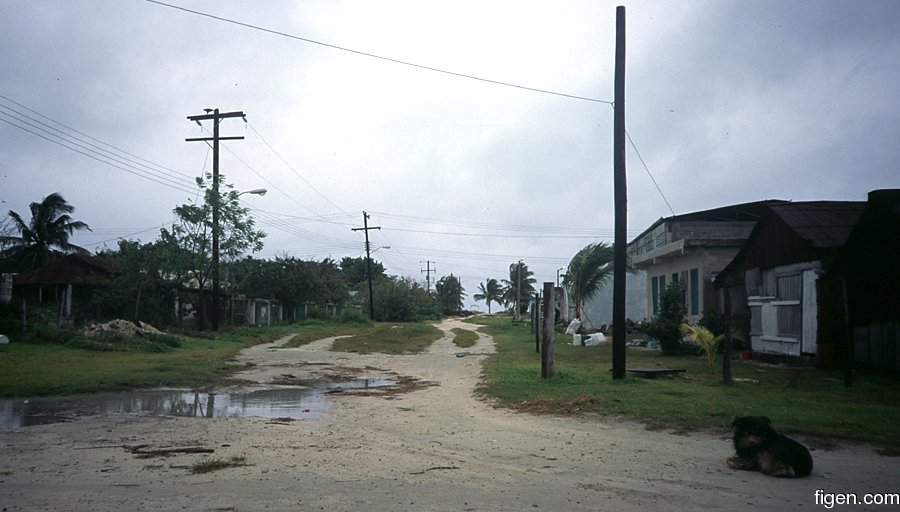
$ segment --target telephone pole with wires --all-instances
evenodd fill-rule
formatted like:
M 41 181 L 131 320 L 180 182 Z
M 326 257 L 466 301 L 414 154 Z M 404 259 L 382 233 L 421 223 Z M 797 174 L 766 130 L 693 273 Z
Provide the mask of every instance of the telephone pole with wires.
M 381 230 L 380 226 L 369 227 L 367 221 L 371 216 L 364 211 L 363 212 L 364 228 L 351 228 L 352 231 L 365 231 L 365 245 L 366 255 L 367 275 L 368 281 L 369 301 L 370 319 L 374 321 L 375 319 L 374 310 L 373 293 L 372 270 L 371 266 L 370 245 L 368 234 L 368 231 L 374 229 Z
M 626 11 L 624 6 L 618 6 L 616 10 L 616 38 L 614 88 L 614 141 L 613 145 L 614 159 L 613 179 L 614 183 L 614 215 L 615 221 L 613 274 L 613 325 L 612 376 L 614 380 L 623 380 L 626 374 L 626 314 L 625 310 L 626 294 L 625 276 L 627 252 L 627 199 L 625 145 L 626 140 L 625 123 L 625 15 Z
M 219 147 L 219 140 L 242 140 L 244 136 L 223 137 L 219 135 L 219 124 L 222 119 L 240 117 L 246 119 L 245 115 L 242 111 L 238 111 L 222 113 L 217 109 L 203 109 L 207 113 L 202 115 L 188 116 L 187 119 L 199 123 L 204 120 L 213 120 L 213 137 L 191 138 L 184 139 L 188 142 L 195 142 L 200 141 L 207 142 L 212 141 L 213 157 L 213 184 L 212 205 L 213 213 L 212 248 L 212 264 L 213 298 L 211 327 L 213 331 L 217 331 L 219 327 L 220 284 L 219 273 Z M 201 311 L 201 318 L 206 313 Z
M 426 274 L 426 280 L 427 290 L 430 294 L 430 274 L 436 272 L 436 268 L 432 268 L 430 265 L 436 262 L 432 262 L 427 260 L 423 263 L 426 263 L 426 269 L 422 269 L 421 272 Z

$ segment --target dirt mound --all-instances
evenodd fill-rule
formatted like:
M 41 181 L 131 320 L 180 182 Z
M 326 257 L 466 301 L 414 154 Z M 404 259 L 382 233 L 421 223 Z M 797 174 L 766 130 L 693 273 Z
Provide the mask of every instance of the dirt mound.
M 118 319 L 105 323 L 92 325 L 85 330 L 84 335 L 95 337 L 110 336 L 123 336 L 127 337 L 142 336 L 149 333 L 157 333 L 161 332 L 151 325 L 143 322 Z

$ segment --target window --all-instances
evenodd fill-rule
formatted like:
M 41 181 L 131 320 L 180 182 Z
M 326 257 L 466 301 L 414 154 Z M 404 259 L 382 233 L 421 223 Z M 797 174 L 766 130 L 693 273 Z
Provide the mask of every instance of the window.
M 654 276 L 651 279 L 651 286 L 652 308 L 652 312 L 654 316 L 658 313 L 659 297 L 658 278 Z
M 802 329 L 802 307 L 799 305 L 778 305 L 777 311 L 778 336 L 785 337 L 800 338 Z
M 678 283 L 679 281 L 679 277 L 677 273 L 673 273 L 672 275 L 671 273 L 671 282 L 674 283 Z
M 794 274 L 796 275 L 783 276 L 777 277 L 777 298 L 780 300 L 801 300 L 802 294 L 802 274 Z
M 750 335 L 760 335 L 763 333 L 762 310 L 762 305 L 750 305 L 751 317 Z
M 699 269 L 690 269 L 690 307 L 691 315 L 699 315 Z
M 666 234 L 664 233 L 660 233 L 660 234 L 656 236 L 655 246 L 657 247 L 661 247 L 665 245 L 666 243 Z

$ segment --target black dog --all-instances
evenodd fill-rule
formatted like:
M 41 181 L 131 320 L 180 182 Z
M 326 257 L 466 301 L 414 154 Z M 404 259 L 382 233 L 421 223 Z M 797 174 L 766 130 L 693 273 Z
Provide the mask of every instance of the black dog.
M 732 425 L 734 432 L 733 440 L 736 456 L 726 459 L 728 466 L 734 469 L 753 471 L 760 471 L 766 475 L 780 477 L 804 477 L 811 474 L 813 466 L 812 458 L 808 449 L 798 442 L 778 433 L 772 428 L 770 419 L 765 416 L 735 417 Z

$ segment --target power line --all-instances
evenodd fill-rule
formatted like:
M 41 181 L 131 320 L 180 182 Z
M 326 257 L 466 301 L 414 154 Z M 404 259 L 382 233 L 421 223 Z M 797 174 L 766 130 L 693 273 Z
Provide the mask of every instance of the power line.
M 531 235 L 527 234 L 517 235 L 489 233 L 474 233 L 452 232 L 420 230 L 397 228 L 383 228 L 387 230 L 393 231 L 428 234 L 435 234 L 455 236 L 483 237 L 500 238 L 535 238 L 558 239 L 574 238 L 575 239 L 593 239 L 598 237 L 594 235 Z
M 664 194 L 658 184 L 645 162 L 633 141 L 630 135 L 626 129 L 625 133 L 628 140 L 633 149 L 637 155 L 639 159 L 646 171 L 648 175 L 664 201 L 669 209 L 673 216 L 675 216 L 674 210 Z
M 40 117 L 54 124 L 62 127 L 69 131 L 91 140 L 97 143 L 112 149 L 131 158 L 127 158 L 116 155 L 118 157 L 146 168 L 150 169 L 150 167 L 143 164 L 149 164 L 165 174 L 169 174 L 175 178 L 193 180 L 193 177 L 181 172 L 151 161 L 129 152 L 116 146 L 98 139 L 39 112 L 0 93 L 0 98 Z M 72 137 L 61 130 L 53 127 L 4 105 L 0 105 L 0 108 L 7 109 L 60 133 Z M 93 144 L 85 143 L 105 153 L 115 154 L 111 152 Z M 132 158 L 140 161 L 140 162 L 130 159 Z
M 318 190 L 291 165 L 262 135 L 249 121 L 247 124 L 251 129 L 260 139 L 295 175 L 317 194 L 338 210 L 349 215 L 348 213 Z
M 499 81 L 462 73 L 396 59 L 319 41 L 231 19 L 155 0 L 146 0 L 147 2 L 220 21 L 267 33 L 358 55 L 425 70 L 487 83 L 573 99 L 612 105 L 613 102 L 599 99 L 575 95 Z
M 77 149 L 82 146 L 73 143 L 75 147 L 54 139 L 30 129 L 16 124 L 0 117 L 0 121 L 31 134 L 58 145 L 69 150 L 118 169 L 165 186 L 189 193 L 193 193 L 194 189 L 171 181 L 167 182 L 164 177 L 159 177 L 149 176 L 136 169 L 128 167 L 116 162 L 103 159 L 101 155 L 91 154 L 89 150 Z M 7 115 L 0 111 L 0 115 Z
M 173 170 L 134 155 L 70 127 L 1 94 L 2 99 L 70 131 L 77 135 L 66 132 L 7 105 L 0 104 L 0 121 L 69 150 L 110 166 L 137 176 L 171 188 L 190 193 L 195 191 L 193 184 L 186 174 Z M 111 151 L 82 138 L 87 138 L 114 150 Z M 136 160 L 140 160 L 153 166 L 148 165 Z

